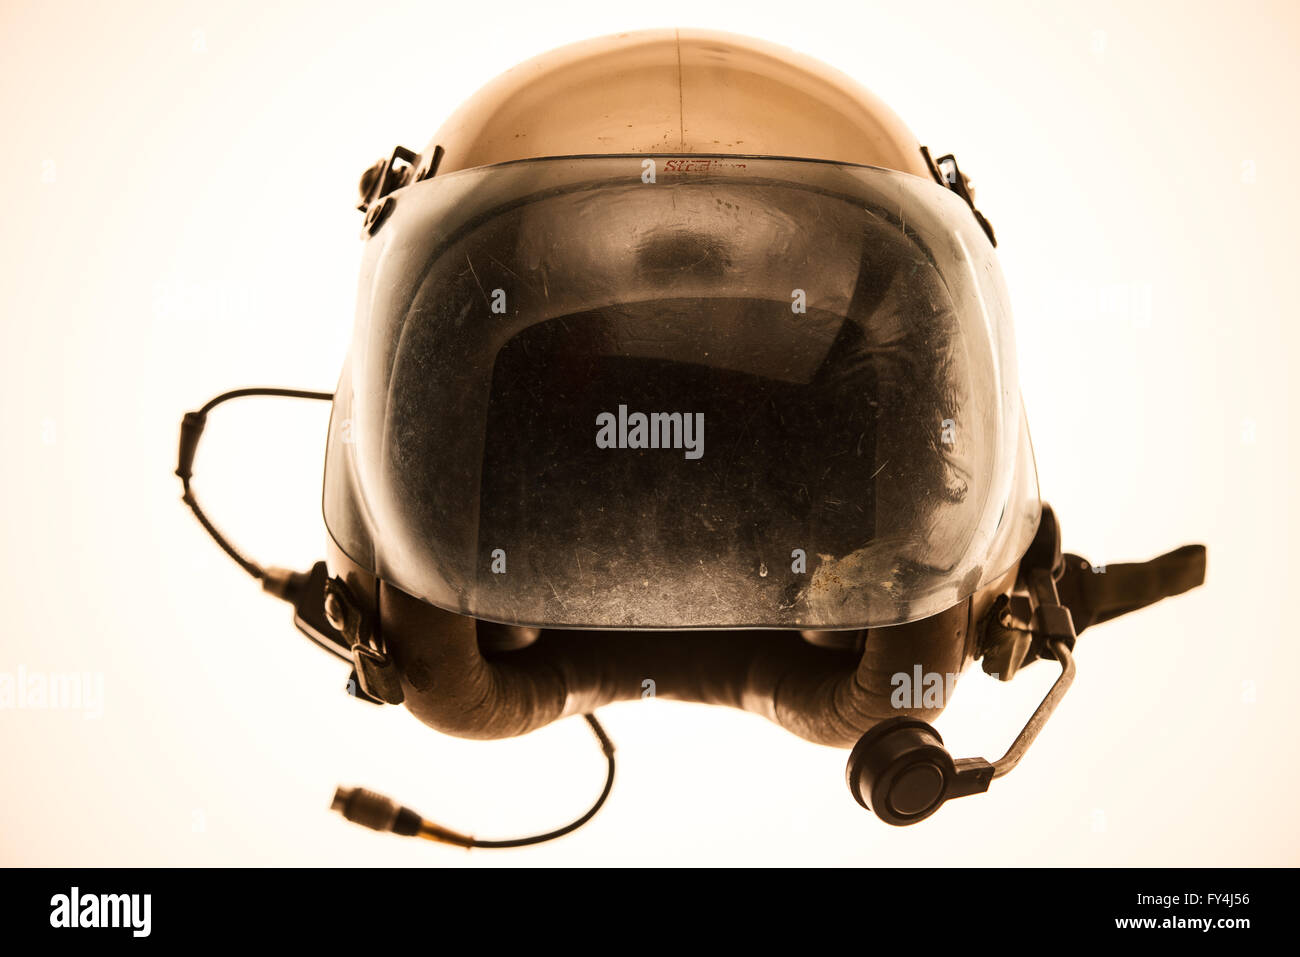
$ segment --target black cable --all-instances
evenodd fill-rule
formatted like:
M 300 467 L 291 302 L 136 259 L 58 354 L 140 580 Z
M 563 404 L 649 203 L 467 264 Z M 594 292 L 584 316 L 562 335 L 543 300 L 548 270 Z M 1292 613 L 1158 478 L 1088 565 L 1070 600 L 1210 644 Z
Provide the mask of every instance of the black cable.
M 592 819 L 605 803 L 612 789 L 615 771 L 614 745 L 593 713 L 588 713 L 583 716 L 600 742 L 607 759 L 607 774 L 604 788 L 595 802 L 587 812 L 566 826 L 542 834 L 518 839 L 494 841 L 471 839 L 468 847 L 496 849 L 522 847 L 546 842 L 566 835 L 578 829 Z
M 291 389 L 275 387 L 254 387 L 228 391 L 217 396 L 210 400 L 198 411 L 197 415 L 204 416 L 217 406 L 231 399 L 249 396 L 267 396 L 297 398 L 326 401 L 332 401 L 334 397 L 333 392 L 327 392 Z
M 500 849 L 524 847 L 550 841 L 573 832 L 591 820 L 605 803 L 612 789 L 615 773 L 614 745 L 594 714 L 588 713 L 583 716 L 598 740 L 607 760 L 607 776 L 601 793 L 589 810 L 572 822 L 557 829 L 528 837 L 505 840 L 484 840 L 450 830 L 425 819 L 409 808 L 400 805 L 387 796 L 360 788 L 337 789 L 331 807 L 350 821 L 376 830 L 392 832 L 404 836 L 412 836 L 465 848 Z
M 183 490 L 182 501 L 188 505 L 201 525 L 219 546 L 242 568 L 255 579 L 261 581 L 266 578 L 266 571 L 256 563 L 242 555 L 211 522 L 202 510 L 193 494 L 188 481 L 183 479 Z
M 267 387 L 255 387 L 229 391 L 212 398 L 197 411 L 186 413 L 182 420 L 178 451 L 178 462 L 175 474 L 181 479 L 183 490 L 182 501 L 188 505 L 201 525 L 219 546 L 242 568 L 255 579 L 265 582 L 268 576 L 267 570 L 241 554 L 213 524 L 200 507 L 191 487 L 192 469 L 197 449 L 205 427 L 207 414 L 217 406 L 231 399 L 248 396 L 270 396 L 332 401 L 333 393 Z

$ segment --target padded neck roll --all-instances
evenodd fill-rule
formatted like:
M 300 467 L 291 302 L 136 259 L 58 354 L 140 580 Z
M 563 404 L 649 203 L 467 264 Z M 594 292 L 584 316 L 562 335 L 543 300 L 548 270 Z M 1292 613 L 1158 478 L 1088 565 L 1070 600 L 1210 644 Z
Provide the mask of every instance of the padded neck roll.
M 730 706 L 760 714 L 808 741 L 847 748 L 879 721 L 902 714 L 932 720 L 942 709 L 944 697 L 921 699 L 915 677 L 939 675 L 945 693 L 970 660 L 970 599 L 926 620 L 869 631 L 861 653 L 815 647 L 796 632 L 764 630 L 662 632 L 546 630 L 527 648 L 485 656 L 480 649 L 475 620 L 441 610 L 381 583 L 380 606 L 384 636 L 401 672 L 407 707 L 423 722 L 442 732 L 468 738 L 489 739 L 522 735 L 562 717 L 591 711 L 611 702 L 649 696 Z M 899 686 L 911 689 L 896 708 Z

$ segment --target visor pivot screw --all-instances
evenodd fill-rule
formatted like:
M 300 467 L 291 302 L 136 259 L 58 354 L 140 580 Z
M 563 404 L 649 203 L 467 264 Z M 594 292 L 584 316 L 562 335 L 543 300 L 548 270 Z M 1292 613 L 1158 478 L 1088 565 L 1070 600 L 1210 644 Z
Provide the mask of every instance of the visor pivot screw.
M 370 205 L 367 210 L 363 230 L 363 236 L 373 236 L 378 230 L 387 216 L 392 210 L 395 201 L 389 196 L 384 196 L 376 202 Z
M 336 592 L 328 590 L 325 595 L 324 602 L 324 611 L 325 617 L 330 626 L 341 633 L 345 631 L 347 621 L 345 608 L 342 601 Z

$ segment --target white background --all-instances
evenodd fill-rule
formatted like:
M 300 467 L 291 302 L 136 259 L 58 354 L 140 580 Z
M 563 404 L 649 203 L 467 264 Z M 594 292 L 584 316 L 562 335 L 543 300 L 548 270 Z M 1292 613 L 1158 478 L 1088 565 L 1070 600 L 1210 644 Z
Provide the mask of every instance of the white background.
M 1295 160 L 1300 20 L 1291 4 L 1086 3 L 575 3 L 13 3 L 0 9 L 0 189 L 0 410 L 1 672 L 86 672 L 103 677 L 103 712 L 0 709 L 0 864 L 1299 864 L 1295 722 L 1294 536 Z M 336 782 L 367 784 L 453 827 L 491 838 L 551 827 L 584 809 L 599 788 L 603 762 L 580 719 L 514 741 L 475 743 L 435 735 L 402 710 L 372 708 L 344 694 L 345 668 L 295 633 L 286 607 L 265 596 L 209 542 L 181 504 L 173 469 L 178 418 L 216 392 L 250 383 L 332 389 L 348 344 L 359 250 L 355 187 L 360 171 L 398 143 L 419 150 L 454 106 L 492 76 L 530 55 L 587 36 L 672 24 L 733 30 L 791 46 L 844 70 L 884 99 L 935 152 L 956 151 L 994 225 L 1016 312 L 1022 378 L 1044 495 L 1061 514 L 1068 548 L 1100 562 L 1143 559 L 1190 540 L 1210 545 L 1206 587 L 1082 636 L 1077 684 L 1020 768 L 985 796 L 957 801 L 917 828 L 891 830 L 854 804 L 843 784 L 844 752 L 808 745 L 752 714 L 663 702 L 618 704 L 603 714 L 622 759 L 613 799 L 592 825 L 560 843 L 522 852 L 473 854 L 364 832 L 326 811 Z M 305 565 L 323 553 L 319 492 L 326 407 L 249 399 L 213 415 L 195 476 L 207 506 L 248 552 L 269 563 Z M 1053 678 L 1040 664 L 1007 686 L 973 673 L 937 725 L 955 754 L 997 758 Z

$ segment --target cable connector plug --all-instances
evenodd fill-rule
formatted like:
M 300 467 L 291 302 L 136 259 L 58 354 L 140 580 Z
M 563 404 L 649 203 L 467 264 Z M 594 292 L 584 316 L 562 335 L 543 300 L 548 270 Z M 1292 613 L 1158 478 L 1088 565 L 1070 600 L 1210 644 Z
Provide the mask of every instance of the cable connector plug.
M 340 813 L 348 820 L 374 830 L 390 832 L 405 836 L 415 836 L 419 834 L 423 821 L 419 814 L 384 795 L 360 787 L 352 788 L 338 787 L 335 792 L 330 808 Z
M 378 831 L 389 832 L 403 836 L 413 836 L 466 848 L 473 846 L 474 838 L 423 820 L 419 814 L 384 795 L 360 787 L 352 788 L 338 787 L 332 800 L 331 809 L 337 811 L 350 821 Z

